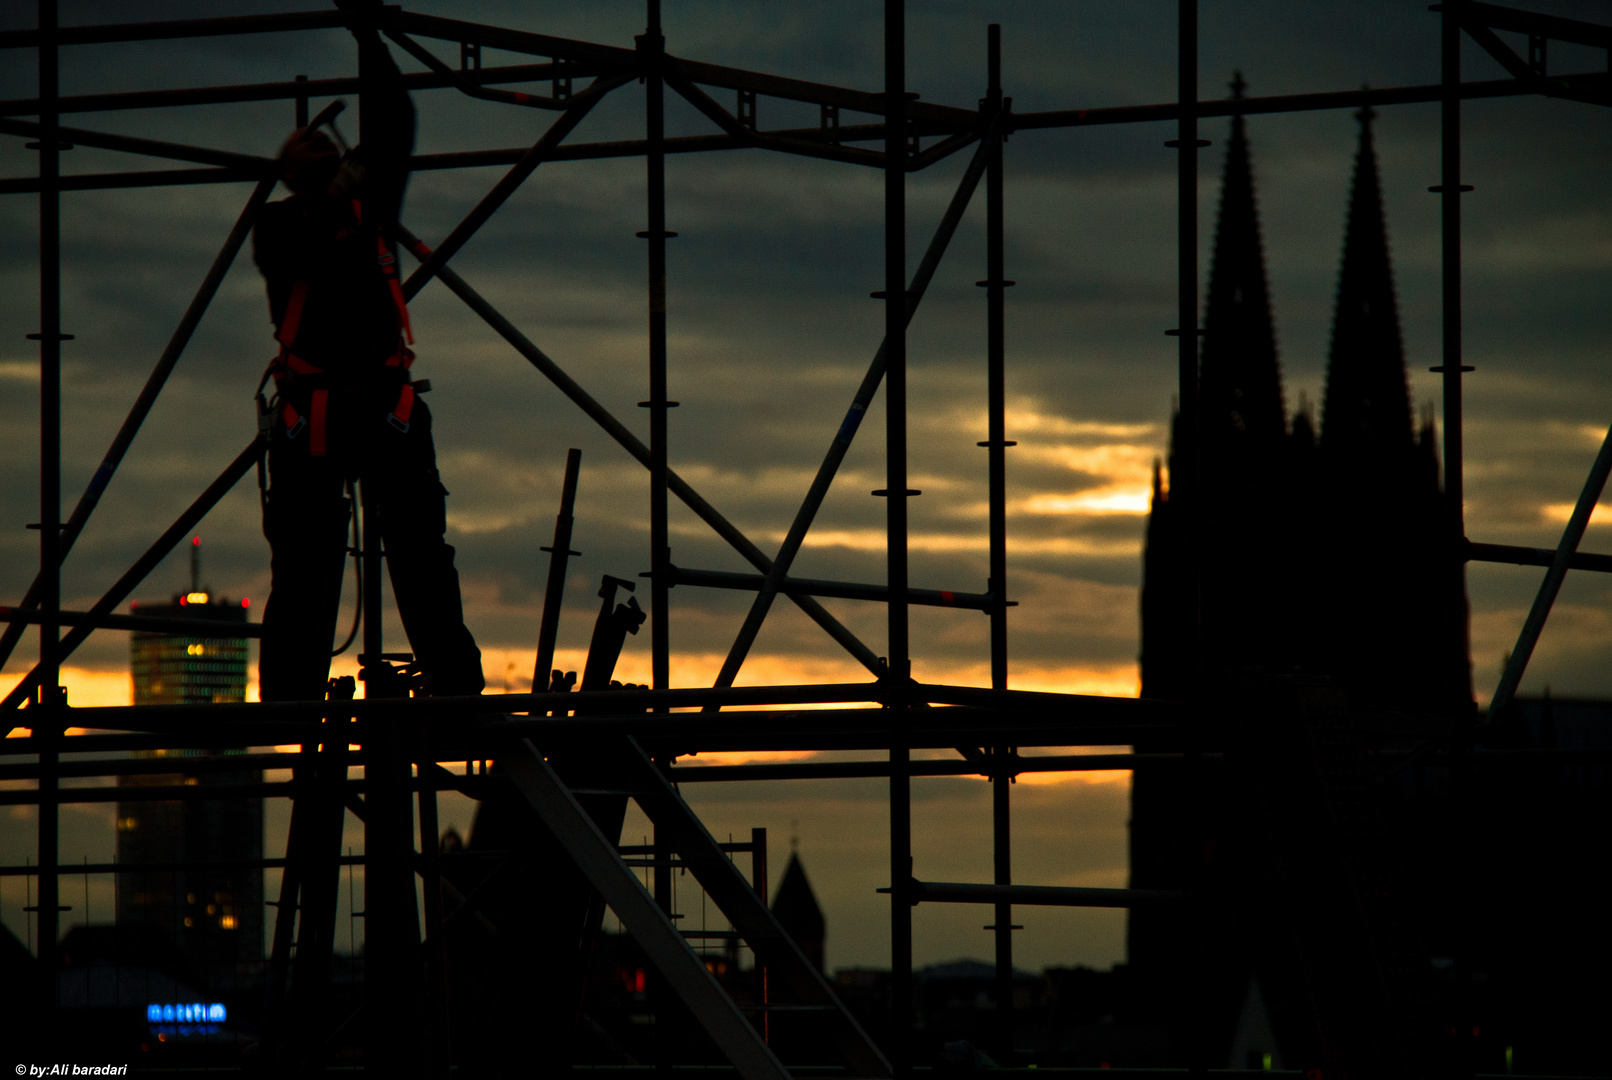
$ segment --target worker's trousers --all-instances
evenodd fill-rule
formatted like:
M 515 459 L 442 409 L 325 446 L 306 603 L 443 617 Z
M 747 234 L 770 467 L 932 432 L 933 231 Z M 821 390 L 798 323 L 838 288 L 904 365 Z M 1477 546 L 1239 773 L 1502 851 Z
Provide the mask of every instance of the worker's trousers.
M 484 685 L 479 650 L 464 623 L 454 549 L 444 541 L 446 491 L 437 474 L 429 408 L 417 400 L 405 432 L 387 420 L 388 407 L 369 394 L 331 392 L 325 419 L 324 455 L 310 453 L 311 431 L 305 427 L 289 436 L 283 422 L 274 424 L 268 454 L 270 479 L 263 527 L 271 547 L 272 585 L 264 615 L 259 667 L 262 700 L 308 700 L 324 698 L 341 601 L 344 562 L 349 542 L 350 507 L 345 494 L 346 481 L 356 480 L 374 506 L 366 527 L 379 532 L 399 613 L 413 653 L 433 695 L 476 694 Z M 365 611 L 365 619 L 380 618 L 380 612 Z

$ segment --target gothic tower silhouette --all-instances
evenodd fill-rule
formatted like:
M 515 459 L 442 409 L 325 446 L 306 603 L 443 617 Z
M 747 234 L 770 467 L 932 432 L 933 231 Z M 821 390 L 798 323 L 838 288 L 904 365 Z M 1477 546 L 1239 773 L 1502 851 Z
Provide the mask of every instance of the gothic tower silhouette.
M 1148 697 L 1181 697 L 1191 695 L 1201 672 L 1291 667 L 1299 661 L 1289 613 L 1293 515 L 1283 496 L 1294 480 L 1275 326 L 1271 309 L 1249 142 L 1244 117 L 1235 115 L 1227 148 L 1203 324 L 1197 416 L 1178 412 L 1173 419 L 1168 479 L 1156 469 L 1153 505 L 1149 521 L 1142 590 L 1142 694 Z M 1181 449 L 1195 442 L 1198 466 L 1195 478 L 1179 467 Z M 1197 536 L 1188 535 L 1187 504 L 1196 507 Z M 1239 98 L 1245 85 L 1239 76 L 1231 86 Z M 1191 573 L 1194 556 L 1203 572 Z M 1191 582 L 1200 581 L 1196 597 Z
M 1206 302 L 1200 369 L 1199 416 L 1174 415 L 1168 471 L 1157 466 L 1144 555 L 1141 658 L 1142 696 L 1186 698 L 1201 691 L 1203 677 L 1229 672 L 1303 672 L 1334 677 L 1358 704 L 1390 705 L 1447 715 L 1470 704 L 1471 688 L 1465 649 L 1466 604 L 1459 564 L 1446 545 L 1432 420 L 1414 424 L 1369 110 L 1363 110 L 1341 258 L 1319 435 L 1304 407 L 1287 420 L 1245 119 L 1232 117 Z M 1190 477 L 1176 467 L 1188 439 L 1198 448 L 1198 475 Z M 1182 506 L 1189 501 L 1198 508 L 1198 535 L 1190 535 Z M 1191 596 L 1193 558 L 1202 569 L 1199 596 Z
M 1305 404 L 1288 418 L 1260 228 L 1252 155 L 1244 116 L 1231 117 L 1205 307 L 1199 369 L 1198 415 L 1174 415 L 1168 469 L 1156 465 L 1143 566 L 1141 657 L 1142 694 L 1194 702 L 1193 724 L 1216 727 L 1213 737 L 1252 738 L 1239 694 L 1290 675 L 1327 688 L 1346 709 L 1391 710 L 1427 732 L 1471 707 L 1463 568 L 1446 538 L 1432 422 L 1414 426 L 1370 112 L 1363 109 L 1346 219 L 1319 431 Z M 1138 770 L 1133 777 L 1130 831 L 1131 887 L 1178 891 L 1206 883 L 1230 896 L 1261 872 L 1260 822 L 1245 817 L 1277 811 L 1253 806 L 1220 774 Z M 1213 935 L 1170 908 L 1132 908 L 1127 927 L 1128 964 L 1163 1022 L 1183 1030 L 1188 1021 L 1181 973 L 1189 963 L 1210 971 L 1233 1001 L 1265 960 L 1252 917 L 1228 898 L 1207 915 Z M 1197 474 L 1178 468 L 1196 447 Z M 1212 1029 L 1236 1018 L 1198 1018 Z M 1231 86 L 1235 98 L 1245 89 L 1240 74 Z M 1250 757 L 1269 760 L 1268 746 Z
M 1315 616 L 1321 653 L 1308 666 L 1334 676 L 1356 703 L 1403 708 L 1448 716 L 1469 705 L 1472 696 L 1465 642 L 1466 601 L 1460 563 L 1446 547 L 1435 437 L 1431 419 L 1414 429 L 1394 282 L 1372 128 L 1374 113 L 1368 108 L 1358 113 L 1360 140 L 1354 168 L 1336 298 L 1319 445 L 1319 471 L 1310 488 L 1325 495 L 1316 521 L 1319 553 L 1325 566 Z
M 1294 520 L 1280 493 L 1291 489 L 1290 447 L 1246 121 L 1235 115 L 1227 147 L 1200 349 L 1198 415 L 1178 411 L 1173 420 L 1168 481 L 1157 469 L 1144 556 L 1141 671 L 1143 696 L 1197 700 L 1220 673 L 1288 669 L 1299 659 L 1289 622 Z M 1224 799 L 1208 798 L 1179 773 L 1141 770 L 1133 774 L 1130 831 L 1130 883 L 1135 889 L 1180 890 L 1199 879 L 1204 838 L 1225 832 Z M 1132 908 L 1127 923 L 1127 960 L 1165 1024 L 1179 1026 L 1187 1008 L 1179 972 L 1202 938 L 1192 933 L 1178 908 Z M 1179 467 L 1192 443 L 1197 446 L 1196 476 Z M 1228 948 L 1214 966 L 1236 964 L 1234 950 Z M 1231 88 L 1239 98 L 1245 86 L 1239 74 Z M 1138 743 L 1137 751 L 1166 749 Z

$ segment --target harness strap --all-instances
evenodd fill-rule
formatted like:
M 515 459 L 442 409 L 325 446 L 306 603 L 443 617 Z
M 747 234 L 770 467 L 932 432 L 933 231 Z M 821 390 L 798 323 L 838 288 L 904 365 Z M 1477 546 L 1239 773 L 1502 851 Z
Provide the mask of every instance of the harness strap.
M 283 348 L 280 354 L 271 363 L 265 378 L 272 375 L 278 388 L 281 382 L 292 375 L 320 376 L 326 374 L 326 370 Z M 410 369 L 415 358 L 412 350 L 401 348 L 381 363 L 386 367 L 400 368 L 405 371 Z
M 409 345 L 414 343 L 409 315 L 396 269 L 396 257 L 392 254 L 379 230 L 376 232 L 377 262 L 387 280 L 397 317 L 400 334 Z M 362 218 L 361 200 L 353 199 L 351 203 L 355 220 L 361 224 Z
M 292 353 L 287 346 L 282 346 L 280 354 L 270 364 L 264 380 L 272 376 L 275 382 L 276 398 L 281 407 L 281 415 L 286 431 L 286 439 L 295 439 L 309 423 L 310 418 L 300 414 L 286 395 L 282 393 L 284 383 L 289 375 L 300 374 L 304 375 L 323 374 L 323 370 Z M 325 421 L 328 392 L 323 389 L 315 389 L 310 405 L 313 427 L 310 437 L 309 453 L 313 456 L 325 456 Z
M 388 414 L 387 421 L 400 432 L 406 433 L 410 426 L 409 422 L 416 395 L 413 385 L 406 383 L 401 389 L 397 403 L 392 412 Z
M 326 425 L 329 391 L 325 389 L 316 389 L 312 392 L 310 406 L 311 416 L 309 454 L 313 457 L 324 457 L 326 450 Z
M 285 373 L 309 375 L 324 374 L 323 369 L 303 359 L 288 350 L 283 350 L 278 362 L 279 372 L 278 377 L 283 378 Z
M 393 302 L 397 313 L 400 331 L 403 338 L 410 346 L 414 343 L 410 318 L 395 265 L 396 259 L 387 248 L 384 239 L 377 237 L 379 253 L 378 260 L 381 264 L 388 283 Z

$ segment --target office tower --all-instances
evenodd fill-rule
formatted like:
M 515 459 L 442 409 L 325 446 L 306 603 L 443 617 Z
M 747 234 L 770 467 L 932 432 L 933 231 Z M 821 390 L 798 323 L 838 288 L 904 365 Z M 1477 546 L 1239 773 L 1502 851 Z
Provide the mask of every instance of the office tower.
M 206 789 L 261 782 L 261 770 L 231 769 L 220 760 L 243 754 L 245 749 L 208 748 L 138 752 L 147 758 L 175 758 L 173 771 L 134 774 L 120 778 L 120 787 L 169 786 L 196 790 L 195 797 L 119 802 L 117 822 L 118 863 L 141 867 L 118 876 L 118 922 L 153 936 L 158 949 L 169 952 L 181 968 L 205 976 L 260 963 L 263 955 L 263 888 L 262 881 L 263 811 L 261 799 L 206 799 Z M 135 705 L 181 705 L 244 702 L 248 653 L 247 638 L 220 624 L 244 625 L 248 620 L 248 600 L 223 598 L 199 586 L 195 558 L 200 542 L 193 541 L 192 588 L 166 603 L 130 605 L 135 616 L 211 624 L 189 633 L 133 631 L 130 638 Z

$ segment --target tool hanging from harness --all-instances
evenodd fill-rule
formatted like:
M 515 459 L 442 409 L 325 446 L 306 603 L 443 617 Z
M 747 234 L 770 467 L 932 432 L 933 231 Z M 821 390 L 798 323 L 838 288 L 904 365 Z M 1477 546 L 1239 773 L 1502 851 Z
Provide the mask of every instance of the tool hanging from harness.
M 276 336 L 281 345 L 278 355 L 271 361 L 257 389 L 260 434 L 267 438 L 277 412 L 289 439 L 296 439 L 306 427 L 309 433 L 308 453 L 316 458 L 326 455 L 327 419 L 330 392 L 349 393 L 364 389 L 360 383 L 332 387 L 327 371 L 294 352 L 309 288 L 307 278 L 294 281 Z M 412 329 L 396 266 L 396 260 L 378 229 L 375 234 L 378 264 L 386 280 L 396 313 L 399 348 L 381 364 L 402 377 L 397 400 L 385 419 L 400 432 L 407 433 L 416 395 L 428 387 L 426 382 L 415 383 L 406 374 L 414 361 Z M 293 386 L 309 390 L 306 416 L 292 404 L 290 391 Z M 355 225 L 362 225 L 362 208 L 359 199 L 350 201 Z M 275 381 L 275 399 L 265 403 L 262 390 L 271 378 Z M 352 227 L 337 233 L 337 240 L 352 234 Z

